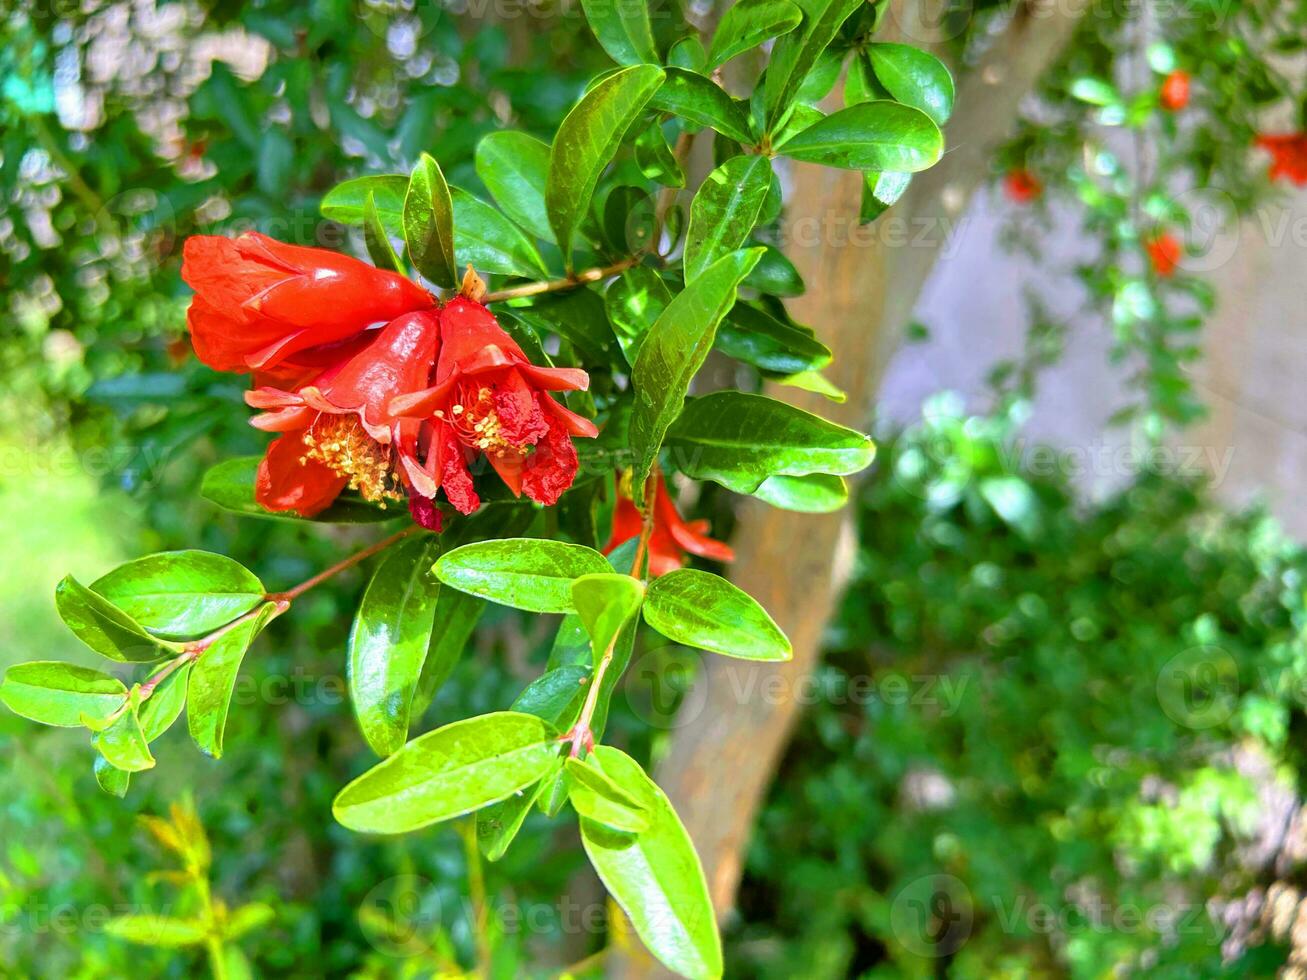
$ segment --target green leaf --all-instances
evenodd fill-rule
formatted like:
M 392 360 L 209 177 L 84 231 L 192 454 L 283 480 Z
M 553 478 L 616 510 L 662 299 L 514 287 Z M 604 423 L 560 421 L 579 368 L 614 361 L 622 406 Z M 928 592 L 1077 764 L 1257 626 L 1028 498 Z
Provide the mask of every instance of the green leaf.
M 943 136 L 937 125 L 921 110 L 888 101 L 875 101 L 856 105 L 836 112 L 797 133 L 778 147 L 778 152 L 793 159 L 846 169 L 881 170 L 910 173 L 927 169 L 938 161 L 943 151 Z
M 442 556 L 435 564 L 436 575 L 444 583 L 462 591 L 505 605 L 534 612 L 555 613 L 572 611 L 571 582 L 582 575 L 609 572 L 609 566 L 600 553 L 584 546 L 549 540 L 529 538 L 511 538 L 474 543 L 456 548 Z
M 1113 85 L 1101 79 L 1087 76 L 1076 79 L 1070 86 L 1070 93 L 1074 98 L 1092 105 L 1101 106 L 1111 106 L 1120 101 L 1120 97 Z
M 265 604 L 256 615 L 235 626 L 212 643 L 197 659 L 192 670 L 188 686 L 187 721 L 190 735 L 201 751 L 215 759 L 221 757 L 226 721 L 240 666 L 250 645 L 273 615 L 277 605 L 271 602 Z
M 57 611 L 65 623 L 82 642 L 105 657 L 122 662 L 151 662 L 162 658 L 170 652 L 180 652 L 180 645 L 153 637 L 138 623 L 103 597 L 82 585 L 70 575 L 57 585 L 55 598 Z
M 669 426 L 681 409 L 691 380 L 701 366 L 713 344 L 718 323 L 735 302 L 737 288 L 757 262 L 763 250 L 756 248 L 737 251 L 719 258 L 673 299 L 649 330 L 631 373 L 635 399 L 630 425 L 630 445 L 633 455 L 633 483 L 639 504 L 643 501 L 644 485 Z
M 869 172 L 864 173 L 865 182 L 860 217 L 860 222 L 865 224 L 880 216 L 886 210 L 901 199 L 911 185 L 912 175 L 907 173 L 881 172 Z
M 417 738 L 346 786 L 333 801 L 333 813 L 340 824 L 354 831 L 373 833 L 403 833 L 464 814 L 508 797 L 534 783 L 555 764 L 559 753 L 556 730 L 540 718 L 520 712 L 497 712 L 456 722 Z
M 120 799 L 124 798 L 130 785 L 131 774 L 112 766 L 101 754 L 95 757 L 93 770 L 97 783 L 103 791 Z
M 828 513 L 839 509 L 847 503 L 848 491 L 845 482 L 841 477 L 824 474 L 811 474 L 806 476 L 771 475 L 753 492 L 754 496 L 778 508 L 803 513 Z
M 344 224 L 359 226 L 365 224 L 367 200 L 370 194 L 374 197 L 379 218 L 388 231 L 398 235 L 403 233 L 403 203 L 410 179 L 399 173 L 355 178 L 344 182 L 331 189 L 323 198 L 319 209 L 325 218 Z
M 273 520 L 299 521 L 306 520 L 293 512 L 270 512 L 256 502 L 254 492 L 258 468 L 262 457 L 250 456 L 228 459 L 210 468 L 203 477 L 200 490 L 201 496 L 226 510 L 243 515 Z M 313 517 L 312 521 L 322 523 L 367 523 L 391 520 L 402 515 L 399 510 L 382 508 L 377 505 L 360 500 L 338 499 L 335 503 Z
M 525 133 L 506 130 L 490 133 L 481 139 L 476 148 L 475 165 L 477 175 L 490 192 L 495 202 L 508 217 L 540 239 L 553 242 L 554 238 L 545 206 L 546 177 L 549 165 L 550 149 L 549 145 Z
M 355 714 L 366 741 L 376 754 L 385 757 L 399 750 L 407 740 L 414 697 L 431 638 L 439 584 L 432 574 L 432 565 L 440 551 L 438 539 L 428 534 L 400 542 L 385 555 L 367 586 L 355 616 L 348 647 L 348 683 Z
M 257 902 L 241 906 L 229 913 L 223 938 L 234 940 L 268 925 L 275 920 L 275 912 L 268 904 Z
M 646 947 L 669 969 L 687 978 L 720 978 L 723 968 L 720 941 L 704 874 L 688 835 L 665 795 L 632 758 L 610 746 L 597 746 L 593 758 L 605 775 L 647 811 L 650 827 L 636 834 L 619 832 L 587 818 L 581 820 L 582 843 L 592 864 L 611 896 L 626 914 Z
M 572 603 L 592 643 L 596 666 L 601 658 L 612 649 L 621 630 L 638 613 L 645 591 L 643 583 L 631 576 L 612 573 L 584 575 L 572 582 Z
M 109 764 L 128 773 L 147 770 L 154 767 L 155 761 L 150 752 L 139 718 L 139 688 L 134 688 L 130 693 L 126 707 L 115 719 L 94 733 L 91 740 L 92 745 Z M 83 718 L 84 724 L 90 719 Z
M 658 64 L 659 59 L 654 43 L 647 3 L 643 0 L 581 0 L 586 19 L 602 47 L 620 65 Z
M 803 14 L 799 7 L 787 0 L 740 0 L 723 13 L 713 38 L 709 52 L 709 68 L 714 69 L 742 53 L 755 47 L 772 38 L 786 34 L 798 27 L 802 20 Z
M 195 919 L 182 919 L 152 914 L 139 914 L 118 917 L 108 920 L 104 926 L 104 931 L 110 935 L 140 945 L 164 948 L 177 948 L 202 944 L 208 938 L 208 930 L 203 922 Z
M 653 268 L 638 266 L 625 271 L 610 284 L 604 296 L 607 315 L 629 364 L 634 364 L 644 337 L 671 300 L 671 293 L 659 274 Z
M 777 379 L 780 384 L 821 395 L 834 402 L 843 404 L 847 399 L 847 393 L 832 382 L 818 371 L 810 370 L 806 370 L 783 376 Z
M 387 229 L 382 221 L 375 202 L 375 196 L 370 192 L 364 206 L 364 233 L 365 245 L 372 261 L 378 268 L 393 271 L 400 275 L 406 275 L 406 270 L 402 261 L 396 252 Z
M 149 555 L 124 564 L 92 583 L 90 589 L 108 600 L 148 630 L 170 638 L 197 637 L 213 631 L 252 609 L 261 601 L 266 590 L 258 578 L 236 561 L 223 555 L 195 550 L 184 550 Z
M 806 329 L 790 322 L 780 320 L 757 308 L 746 304 L 737 304 L 723 321 L 718 330 L 716 346 L 721 352 L 771 374 L 790 374 L 807 370 L 818 370 L 830 363 L 833 353 Z
M 549 273 L 535 245 L 519 228 L 489 205 L 460 189 L 453 188 L 454 247 L 458 262 L 473 265 L 478 271 L 526 277 L 547 277 Z
M 653 123 L 637 137 L 635 144 L 636 160 L 642 174 L 647 178 L 669 187 L 684 187 L 686 180 L 684 172 L 672 149 L 667 143 L 661 124 Z
M 614 783 L 595 766 L 574 758 L 568 758 L 564 764 L 569 783 L 568 797 L 579 815 L 619 831 L 638 833 L 649 829 L 651 822 L 646 809 Z
M 739 248 L 747 241 L 757 222 L 772 181 L 771 162 L 764 156 L 737 156 L 728 160 L 705 178 L 692 201 L 684 251 L 684 271 L 687 285 L 719 258 Z
M 842 25 L 862 4 L 862 0 L 801 0 L 799 5 L 803 12 L 803 21 L 799 28 L 783 35 L 773 48 L 763 84 L 763 102 L 767 132 L 774 133 L 792 106 L 796 95 L 805 78 L 834 38 Z
M 615 154 L 630 127 L 663 81 L 663 70 L 651 65 L 639 65 L 616 72 L 593 87 L 571 110 L 560 125 L 551 151 L 546 182 L 546 205 L 550 224 L 569 268 L 572 238 L 588 211 L 601 174 Z
M 116 678 L 96 670 L 62 662 L 42 661 L 19 664 L 9 667 L 0 685 L 0 700 L 16 714 L 42 724 L 61 727 L 83 727 L 82 716 L 100 720 L 106 719 L 123 706 L 128 694 L 127 688 Z
M 441 287 L 452 288 L 458 279 L 454 251 L 453 206 L 450 191 L 438 163 L 428 154 L 423 153 L 412 173 L 403 205 L 403 226 L 409 257 L 424 277 Z
M 701 73 L 708 71 L 707 54 L 697 34 L 691 34 L 676 40 L 668 51 L 667 65 Z
M 805 286 L 802 278 L 793 264 L 781 251 L 773 246 L 767 245 L 762 257 L 757 265 L 745 280 L 745 285 L 766 294 L 779 297 L 794 297 L 804 294 Z
M 690 400 L 668 433 L 666 442 L 679 469 L 694 479 L 712 480 L 738 493 L 753 494 L 764 480 L 774 475 L 797 476 L 820 473 L 842 476 L 858 472 L 871 463 L 876 447 L 869 437 L 775 399 L 736 391 L 723 391 Z
M 877 78 L 895 100 L 922 110 L 942 127 L 952 112 L 955 95 L 955 87 L 951 74 L 942 62 L 933 55 L 909 45 L 894 43 L 877 43 L 869 47 L 870 62 Z
M 417 717 L 426 709 L 452 672 L 463 652 L 486 606 L 485 602 L 479 598 L 441 584 L 437 590 L 430 641 L 419 678 L 410 717 Z
M 147 742 L 153 742 L 167 731 L 180 715 L 184 707 L 187 695 L 189 674 L 194 665 L 189 662 L 176 669 L 156 687 L 150 697 L 144 701 L 138 713 L 143 734 Z
M 792 652 L 789 641 L 767 613 L 752 597 L 720 576 L 693 569 L 681 569 L 659 577 L 650 585 L 643 610 L 645 621 L 653 628 L 673 641 L 689 646 L 737 658 L 762 661 L 782 661 L 790 659 Z
M 745 104 L 733 98 L 714 82 L 700 74 L 677 68 L 667 68 L 665 82 L 653 98 L 652 105 L 658 110 L 675 114 L 697 125 L 710 127 L 719 133 L 746 145 L 756 142 L 752 134 Z

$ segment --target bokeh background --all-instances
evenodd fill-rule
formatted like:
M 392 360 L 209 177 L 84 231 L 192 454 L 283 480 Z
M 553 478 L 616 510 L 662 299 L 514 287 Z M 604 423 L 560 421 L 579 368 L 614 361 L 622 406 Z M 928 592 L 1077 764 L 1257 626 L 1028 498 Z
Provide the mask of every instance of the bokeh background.
M 1083 164 L 1084 127 L 1104 120 L 1031 114 L 1013 143 L 983 147 L 978 195 L 934 235 L 939 259 L 885 372 L 875 416 L 879 461 L 855 493 L 848 587 L 823 635 L 825 652 L 784 753 L 746 847 L 737 906 L 724 925 L 731 977 L 1271 976 L 1307 961 L 1307 926 L 1299 927 L 1306 619 L 1300 487 L 1307 470 L 1301 317 L 1304 200 L 1272 188 L 1248 146 L 1255 109 L 1281 128 L 1298 123 L 1277 83 L 1301 77 L 1293 46 L 1268 53 L 1249 41 L 1201 80 L 1230 129 L 1172 166 L 1220 194 L 1221 231 L 1189 246 L 1199 320 L 1178 348 L 1146 346 L 1112 317 L 1133 276 L 1108 205 L 1085 190 L 1112 171 Z M 254 228 L 287 240 L 358 250 L 358 242 L 317 215 L 321 194 L 347 176 L 407 170 L 422 150 L 436 154 L 453 184 L 477 188 L 471 154 L 481 134 L 509 125 L 547 139 L 588 78 L 609 66 L 576 5 L 257 0 L 55 2 L 0 8 L 0 288 L 3 292 L 0 458 L 0 667 L 31 659 L 91 660 L 56 619 L 51 592 L 65 573 L 87 579 L 138 553 L 190 546 L 234 555 L 269 583 L 292 583 L 373 538 L 366 531 L 245 520 L 219 511 L 195 494 L 206 466 L 262 449 L 236 385 L 190 357 L 178 265 L 184 236 Z M 494 976 L 555 976 L 622 936 L 570 830 L 534 814 L 508 857 L 492 866 L 473 861 L 458 827 L 380 842 L 347 833 L 330 819 L 330 797 L 370 762 L 345 698 L 342 655 L 361 571 L 313 593 L 272 626 L 245 665 L 221 763 L 200 757 L 178 728 L 158 745 L 159 764 L 120 802 L 97 789 L 83 737 L 0 714 L 0 974 L 42 977 L 189 976 L 202 966 L 191 953 L 134 946 L 102 933 L 106 916 L 176 907 L 167 854 L 136 818 L 191 800 L 213 845 L 213 891 L 231 903 L 266 902 L 274 918 L 240 944 L 254 976 L 443 976 L 470 967 L 478 945 L 477 909 L 486 910 Z M 549 626 L 495 610 L 426 716 L 423 727 L 507 705 L 547 654 Z M 615 706 L 610 738 L 655 761 L 694 716 L 696 659 L 682 650 L 643 645 Z M 1128 50 L 1139 8 L 1124 5 L 1081 31 L 1041 84 L 1054 85 L 1120 55 L 1126 75 L 1149 77 L 1145 55 Z M 1227 51 L 1264 4 L 1231 4 L 1221 28 L 1181 23 L 1174 44 L 1195 63 L 1204 43 Z M 945 40 L 977 46 L 1021 15 L 1017 5 L 970 4 Z M 1004 199 L 1000 179 L 1016 155 L 1039 162 L 1050 199 L 1032 207 Z M 729 531 L 732 502 L 708 491 L 693 506 Z M 1282 4 L 1277 36 L 1305 36 L 1298 4 Z M 668 14 L 668 25 L 711 15 L 708 6 Z M 1059 138 L 1048 146 L 1029 134 L 1042 124 Z

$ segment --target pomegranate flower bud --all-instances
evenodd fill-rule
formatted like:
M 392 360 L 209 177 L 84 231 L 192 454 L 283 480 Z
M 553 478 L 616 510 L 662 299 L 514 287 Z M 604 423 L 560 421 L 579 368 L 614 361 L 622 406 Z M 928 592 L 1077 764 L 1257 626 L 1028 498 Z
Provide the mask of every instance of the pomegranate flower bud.
M 668 492 L 663 475 L 658 473 L 654 498 L 653 525 L 647 547 L 649 576 L 656 577 L 681 568 L 687 553 L 725 563 L 734 560 L 734 552 L 727 544 L 708 537 L 709 523 L 705 520 L 685 522 Z M 609 554 L 622 544 L 639 536 L 643 529 L 643 517 L 630 498 L 620 494 L 614 512 L 612 533 L 603 553 Z
M 1269 169 L 1270 180 L 1286 179 L 1298 186 L 1307 186 L 1307 133 L 1262 135 L 1257 138 L 1256 145 L 1268 151 L 1272 157 L 1272 163 Z
M 206 364 L 218 370 L 237 372 L 272 368 L 295 353 L 311 348 L 344 340 L 374 324 L 388 322 L 404 314 L 434 307 L 434 300 L 428 292 L 409 279 L 328 250 L 288 245 L 251 231 L 232 240 L 222 236 L 192 236 L 183 248 L 182 278 L 197 292 L 188 311 L 188 324 L 196 354 Z

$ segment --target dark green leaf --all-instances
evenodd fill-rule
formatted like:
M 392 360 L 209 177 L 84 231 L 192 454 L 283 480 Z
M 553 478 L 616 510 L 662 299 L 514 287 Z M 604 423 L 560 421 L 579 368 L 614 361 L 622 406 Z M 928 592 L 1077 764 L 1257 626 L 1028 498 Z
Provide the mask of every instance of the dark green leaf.
M 554 240 L 545 205 L 545 192 L 550 153 L 549 145 L 524 133 L 506 130 L 491 133 L 482 138 L 476 149 L 475 162 L 477 174 L 503 212 L 518 224 L 539 238 L 548 241 Z
M 534 244 L 520 229 L 492 207 L 460 189 L 453 187 L 454 244 L 457 261 L 461 264 L 470 264 L 482 272 L 528 277 L 548 277 L 548 272 Z
M 226 721 L 240 666 L 250 645 L 272 616 L 276 608 L 275 603 L 265 603 L 256 615 L 240 623 L 221 636 L 201 653 L 192 669 L 188 687 L 187 722 L 190 735 L 201 751 L 214 758 L 221 757 Z
M 643 0 L 582 0 L 582 6 L 588 23 L 603 48 L 619 65 L 657 64 L 660 60 L 654 45 L 647 3 Z
M 894 43 L 876 43 L 869 48 L 870 62 L 877 78 L 896 101 L 919 108 L 941 126 L 947 121 L 953 108 L 955 89 L 951 74 L 941 61 L 933 55 L 909 45 Z
M 927 169 L 939 160 L 943 150 L 943 137 L 937 125 L 921 110 L 888 101 L 876 101 L 856 105 L 836 112 L 797 133 L 779 147 L 778 152 L 794 159 L 847 169 L 887 171 L 910 173 Z
M 571 587 L 573 580 L 583 575 L 608 572 L 609 566 L 599 553 L 583 546 L 545 539 L 515 538 L 472 543 L 448 552 L 437 561 L 434 571 L 442 582 L 455 588 L 502 604 L 529 611 L 552 613 L 573 611 Z
M 790 659 L 792 652 L 789 641 L 767 613 L 752 597 L 720 576 L 693 569 L 680 569 L 655 579 L 649 587 L 643 611 L 645 621 L 653 628 L 675 642 L 737 658 L 764 661 L 782 661 Z
M 230 622 L 256 606 L 266 591 L 259 579 L 237 562 L 223 555 L 195 550 L 185 550 L 150 555 L 126 563 L 92 583 L 91 589 L 108 600 L 148 630 L 172 638 L 202 636 Z
M 463 652 L 485 608 L 484 600 L 441 584 L 437 591 L 430 641 L 419 679 L 411 716 L 417 717 L 426 709 L 452 672 Z
M 106 719 L 123 706 L 128 694 L 127 688 L 116 678 L 96 670 L 62 662 L 44 661 L 19 664 L 8 668 L 0 685 L 0 700 L 16 714 L 42 724 L 61 727 L 83 727 L 83 717 L 99 720 Z
M 806 370 L 818 370 L 828 364 L 832 357 L 831 351 L 804 328 L 790 322 L 780 320 L 757 308 L 746 304 L 737 304 L 720 325 L 716 341 L 717 350 L 771 374 L 790 374 Z
M 151 662 L 181 651 L 181 645 L 153 637 L 131 617 L 104 598 L 68 576 L 57 585 L 55 598 L 57 611 L 66 624 L 83 643 L 107 658 L 122 662 Z
M 801 0 L 798 5 L 803 11 L 803 22 L 797 29 L 785 34 L 774 46 L 763 84 L 763 101 L 767 131 L 774 133 L 791 107 L 804 79 L 834 38 L 845 20 L 862 5 L 862 0 Z
M 688 284 L 720 257 L 741 247 L 747 240 L 755 227 L 772 181 L 771 162 L 764 156 L 737 156 L 728 160 L 706 177 L 696 193 L 692 203 L 684 251 L 685 280 Z
M 671 294 L 661 277 L 653 268 L 638 266 L 624 272 L 610 284 L 605 294 L 605 304 L 607 315 L 629 364 L 634 364 L 645 335 L 672 299 Z
M 637 163 L 643 175 L 649 179 L 670 187 L 684 187 L 686 178 L 683 170 L 674 153 L 667 142 L 660 124 L 654 122 L 636 138 L 635 149 Z
M 726 136 L 748 146 L 756 141 L 751 133 L 746 106 L 729 95 L 716 83 L 700 74 L 677 68 L 668 68 L 665 82 L 653 98 L 653 107 L 661 111 L 672 113 L 700 126 L 707 126 Z
M 792 297 L 802 295 L 805 290 L 804 282 L 794 265 L 778 248 L 767 245 L 762 257 L 745 281 L 745 285 L 766 294 L 779 297 Z
M 456 285 L 457 277 L 454 250 L 453 207 L 450 191 L 438 163 L 425 152 L 412 172 L 403 207 L 403 227 L 409 257 L 421 274 L 438 286 L 450 288 Z
M 798 27 L 803 15 L 798 6 L 788 0 L 739 0 L 724 12 L 714 34 L 709 53 L 709 67 L 715 69 L 730 59 L 771 39 L 788 33 Z

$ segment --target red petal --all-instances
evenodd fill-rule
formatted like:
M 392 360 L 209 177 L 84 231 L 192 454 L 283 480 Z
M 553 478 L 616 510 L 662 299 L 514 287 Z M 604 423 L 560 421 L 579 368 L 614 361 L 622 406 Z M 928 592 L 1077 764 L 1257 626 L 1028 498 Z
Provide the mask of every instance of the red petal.
M 638 537 L 642 530 L 643 520 L 639 510 L 631 500 L 624 496 L 619 496 L 614 509 L 612 530 L 608 542 L 603 549 L 604 554 L 609 554 L 623 543 Z
M 314 516 L 332 503 L 347 484 L 347 479 L 319 462 L 312 460 L 301 462 L 305 449 L 300 433 L 290 433 L 274 440 L 269 446 L 266 454 L 259 467 L 256 480 L 255 499 L 262 506 L 271 511 L 293 510 L 306 517 Z
M 545 438 L 537 444 L 535 450 L 525 461 L 522 485 L 527 496 L 534 500 L 547 506 L 552 506 L 573 483 L 578 469 L 578 459 L 577 454 L 565 427 L 560 424 L 552 424 Z
M 436 448 L 438 452 L 437 470 L 441 475 L 440 483 L 448 500 L 457 510 L 466 515 L 476 510 L 480 502 L 463 454 L 463 449 L 449 425 L 440 424 Z
M 503 330 L 490 312 L 483 305 L 458 296 L 441 310 L 442 345 L 435 378 L 437 384 L 445 381 L 458 370 L 465 372 L 486 370 L 516 364 L 526 363 L 527 359 L 515 341 Z

